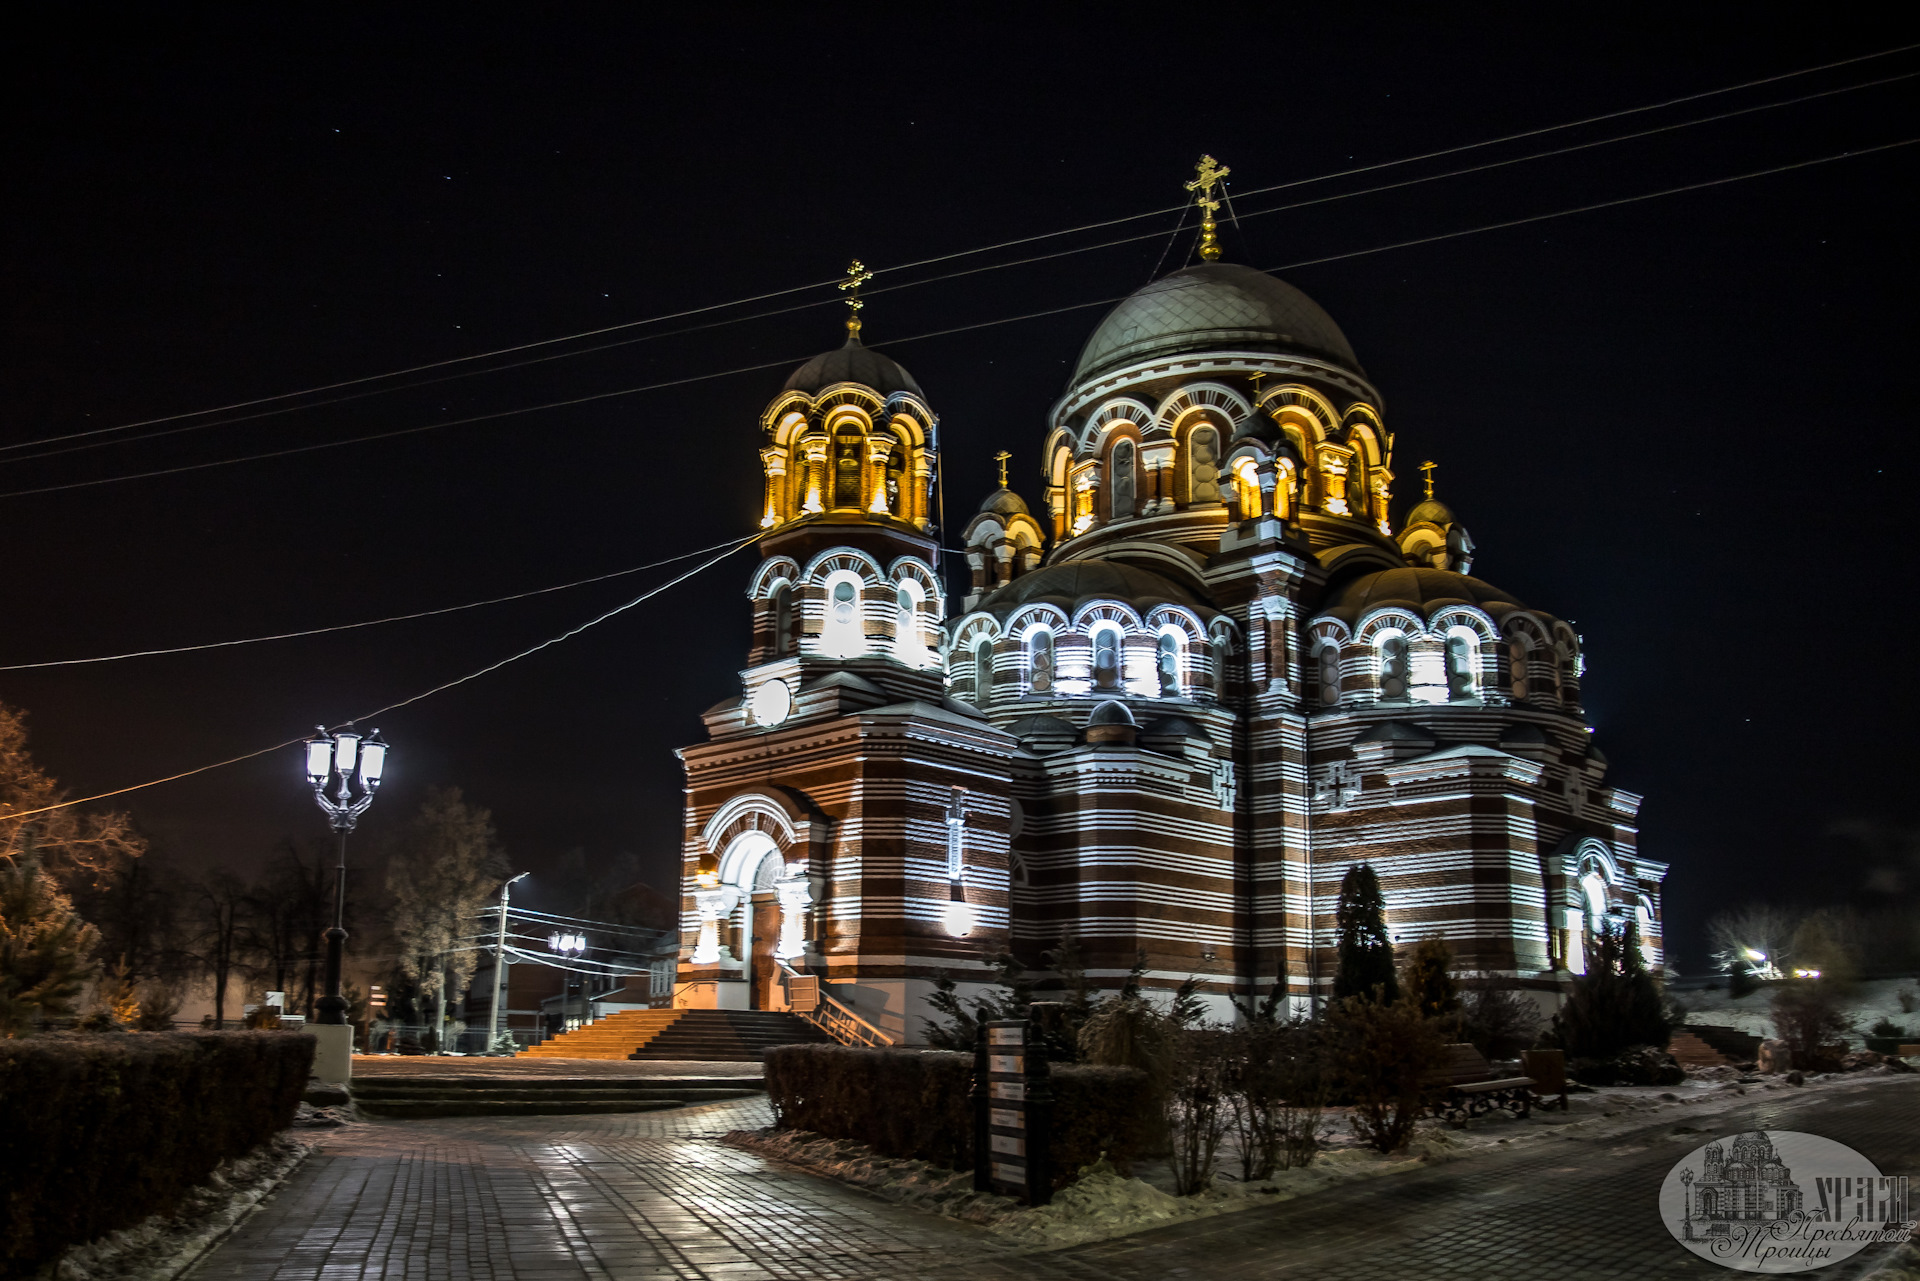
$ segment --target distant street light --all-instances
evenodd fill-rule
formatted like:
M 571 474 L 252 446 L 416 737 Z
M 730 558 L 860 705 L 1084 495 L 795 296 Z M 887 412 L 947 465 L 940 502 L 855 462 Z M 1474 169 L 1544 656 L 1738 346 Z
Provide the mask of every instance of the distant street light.
M 578 959 L 587 949 L 587 940 L 583 934 L 557 932 L 550 935 L 548 942 L 550 950 L 569 959 Z M 567 987 L 563 989 L 563 1004 L 562 1008 L 563 1028 L 567 1017 L 567 994 L 573 981 L 571 969 L 568 973 Z M 581 976 L 582 994 L 582 1026 L 586 1023 L 587 1006 L 585 979 Z
M 344 918 L 345 853 L 348 835 L 370 804 L 382 778 L 388 746 L 381 740 L 377 729 L 366 739 L 350 729 L 331 736 L 324 727 L 316 727 L 316 736 L 305 743 L 306 771 L 317 804 L 327 814 L 338 839 L 335 923 L 327 932 L 326 993 L 317 1003 L 317 1024 L 345 1025 L 348 1004 L 341 991 L 345 931 Z
M 531 873 L 524 872 L 504 882 L 500 892 L 498 940 L 486 1051 L 492 1053 L 499 1028 L 499 1013 L 505 987 L 505 952 L 509 899 L 511 886 L 519 880 L 527 877 Z

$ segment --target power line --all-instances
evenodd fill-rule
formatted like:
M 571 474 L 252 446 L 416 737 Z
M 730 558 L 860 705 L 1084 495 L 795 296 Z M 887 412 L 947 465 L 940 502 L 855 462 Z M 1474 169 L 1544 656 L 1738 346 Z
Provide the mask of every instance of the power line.
M 367 721 L 476 679 L 579 634 L 691 578 L 718 563 L 760 537 L 756 534 L 731 545 L 728 549 L 683 574 L 599 615 L 584 623 L 506 658 L 412 696 L 341 722 L 336 728 Z M 34 815 L 110 798 L 204 773 L 272 753 L 305 741 L 302 735 L 253 751 L 163 777 L 101 793 L 24 811 L 0 814 L 0 821 L 13 821 Z
M 193 418 L 203 417 L 327 392 L 475 362 L 536 349 L 713 312 L 821 288 L 836 283 L 836 279 L 827 279 L 714 304 L 677 311 L 580 332 L 407 367 L 382 373 L 335 381 L 299 390 L 245 400 L 203 410 L 161 416 L 117 425 L 46 437 L 0 446 L 0 453 L 49 444 L 104 435 Z M 1253 196 L 1382 170 L 1576 128 L 1639 114 L 1645 114 L 1688 103 L 1877 59 L 1894 56 L 1920 48 L 1920 42 L 1882 50 L 1669 99 L 1497 137 L 1350 168 L 1253 189 L 1240 193 L 1244 196 Z M 905 271 L 1023 245 L 1161 216 L 1187 207 L 1187 202 L 1143 212 L 1013 239 L 966 250 L 957 251 L 876 269 L 876 275 Z M 832 302 L 830 298 L 821 303 L 780 310 L 796 310 Z M 580 352 L 539 359 L 560 359 L 570 355 L 590 353 Z M 408 385 L 425 386 L 442 379 Z M 245 421 L 260 415 L 250 415 L 246 418 L 227 421 Z M 500 371 L 490 369 L 473 372 L 477 374 Z M 501 367 L 505 369 L 516 368 L 517 364 Z M 290 410 L 314 406 L 293 406 Z M 603 345 L 589 351 L 605 350 Z M 952 278 L 944 275 L 933 280 Z M 759 317 L 745 317 L 738 320 L 754 319 Z M 737 323 L 736 320 L 715 323 Z M 914 283 L 933 283 L 929 280 Z M 763 314 L 782 314 L 778 311 Z M 1089 248 L 1111 247 L 1103 245 Z M 885 288 L 873 292 L 886 292 Z
M 793 364 L 804 357 L 789 358 L 552 402 L 338 440 L 123 475 L 1 493 L 2 500 L 158 477 L 347 446 L 621 397 Z M 1907 146 L 1920 139 L 1912 139 L 1853 150 L 1657 191 L 1363 249 L 1307 259 L 1269 270 L 1279 271 L 1338 261 L 1383 252 L 1739 182 Z M 941 329 L 888 341 L 890 347 L 1116 303 L 1124 296 L 1114 296 Z
M 0 665 L 0 672 L 92 664 L 248 645 L 287 639 L 301 638 L 449 614 L 567 590 L 627 576 L 735 545 L 730 541 L 647 564 L 566 583 L 468 603 L 346 624 L 208 643 L 143 650 L 84 658 Z

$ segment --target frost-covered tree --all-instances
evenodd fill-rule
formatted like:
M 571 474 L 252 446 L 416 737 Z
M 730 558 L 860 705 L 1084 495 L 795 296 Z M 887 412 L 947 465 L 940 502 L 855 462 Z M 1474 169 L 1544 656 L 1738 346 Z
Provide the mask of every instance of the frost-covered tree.
M 1764 977 L 1787 972 L 1792 953 L 1792 940 L 1802 918 L 1801 913 L 1771 904 L 1753 902 L 1717 913 L 1708 920 L 1708 936 L 1715 968 L 1727 973 L 1757 973 Z
M 145 841 L 134 831 L 127 814 L 83 812 L 78 806 L 47 810 L 66 798 L 62 787 L 34 761 L 28 749 L 24 713 L 0 703 L 0 862 L 17 862 L 29 849 L 42 870 L 68 889 L 105 881 L 116 869 L 145 850 Z
M 1424 1017 L 1442 1017 L 1456 1013 L 1461 1005 L 1456 986 L 1450 972 L 1454 956 L 1443 939 L 1427 938 L 1415 945 L 1402 980 L 1406 995 Z
M 1360 997 L 1392 1002 L 1399 999 L 1399 989 L 1390 940 L 1384 918 L 1385 903 L 1376 872 L 1364 862 L 1349 869 L 1342 881 L 1336 912 L 1336 933 L 1338 964 L 1334 986 L 1334 998 Z
M 30 1030 L 44 1018 L 70 1016 L 80 995 L 99 968 L 92 958 L 98 934 L 73 911 L 72 903 L 40 865 L 30 845 L 13 858 L 0 861 L 0 1035 L 11 1036 Z
M 423 1015 L 430 1008 L 436 1028 L 443 1019 L 448 1002 L 462 997 L 476 967 L 476 952 L 462 948 L 463 937 L 478 932 L 477 917 L 499 886 L 505 867 L 488 810 L 467 804 L 459 787 L 433 789 L 399 837 L 389 865 L 387 883 L 392 898 L 391 926 L 399 947 L 399 969 L 418 986 Z

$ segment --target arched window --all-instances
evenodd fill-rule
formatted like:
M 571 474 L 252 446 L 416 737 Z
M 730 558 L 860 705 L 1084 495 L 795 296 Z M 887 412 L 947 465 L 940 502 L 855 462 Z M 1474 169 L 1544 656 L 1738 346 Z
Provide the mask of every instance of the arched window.
M 975 642 L 973 649 L 974 671 L 974 704 L 983 708 L 991 701 L 994 676 L 994 656 L 992 639 L 983 636 Z
M 1235 496 L 1239 507 L 1239 519 L 1244 521 L 1258 518 L 1264 514 L 1257 465 L 1253 459 L 1243 456 L 1234 462 L 1232 470 Z
M 1133 443 L 1124 439 L 1114 445 L 1111 453 L 1110 518 L 1115 521 L 1131 518 L 1135 510 L 1135 453 Z
M 1530 686 L 1530 646 L 1523 636 L 1515 636 L 1510 643 L 1509 651 L 1510 667 L 1510 685 L 1512 697 L 1517 701 L 1527 699 Z
M 1318 654 L 1319 684 L 1319 701 L 1323 707 L 1336 707 L 1341 700 L 1340 652 L 1336 645 L 1328 644 L 1321 648 Z
M 858 578 L 845 570 L 831 577 L 827 585 L 827 612 L 821 640 L 823 650 L 828 657 L 849 658 L 864 654 L 866 647 L 863 624 L 859 607 L 860 589 Z
M 884 482 L 886 510 L 897 519 L 908 520 L 912 519 L 910 484 L 908 477 L 907 466 L 911 447 L 905 439 L 896 437 L 895 445 L 888 455 Z
M 1027 646 L 1028 689 L 1034 694 L 1047 694 L 1052 692 L 1054 672 L 1054 645 L 1052 633 L 1048 628 L 1041 627 L 1030 630 Z
M 1163 632 L 1158 638 L 1156 652 L 1156 662 L 1159 693 L 1163 697 L 1178 697 L 1182 693 L 1180 640 L 1171 632 Z
M 1403 700 L 1409 695 L 1409 647 L 1405 636 L 1397 632 L 1390 632 L 1377 643 L 1380 668 L 1380 697 L 1387 700 Z
M 1223 630 L 1214 633 L 1211 640 L 1212 660 L 1212 685 L 1216 699 L 1223 701 L 1227 698 L 1229 665 L 1234 651 L 1230 634 Z
M 1368 519 L 1369 509 L 1366 468 L 1364 455 L 1357 453 L 1349 463 L 1346 479 L 1346 493 L 1349 510 L 1354 517 Z
M 1449 697 L 1453 700 L 1465 700 L 1477 697 L 1477 646 L 1472 638 L 1463 632 L 1455 631 L 1448 636 L 1446 643 L 1446 662 Z
M 1219 503 L 1220 499 L 1220 449 L 1218 432 L 1212 426 L 1199 426 L 1194 429 L 1189 438 L 1190 502 L 1195 505 Z
M 1093 676 L 1095 687 L 1102 689 L 1116 689 L 1121 682 L 1120 632 L 1116 629 L 1108 626 L 1097 629 L 1093 635 Z
M 793 651 L 793 626 L 792 593 L 789 585 L 783 582 L 774 587 L 772 605 L 773 632 L 772 652 L 775 657 L 785 656 Z
M 907 665 L 916 668 L 925 665 L 925 648 L 919 614 L 920 596 L 918 584 L 906 579 L 897 585 L 894 630 L 894 647 L 896 659 Z
M 832 479 L 834 508 L 861 507 L 864 438 L 856 424 L 848 420 L 838 428 L 833 438 Z

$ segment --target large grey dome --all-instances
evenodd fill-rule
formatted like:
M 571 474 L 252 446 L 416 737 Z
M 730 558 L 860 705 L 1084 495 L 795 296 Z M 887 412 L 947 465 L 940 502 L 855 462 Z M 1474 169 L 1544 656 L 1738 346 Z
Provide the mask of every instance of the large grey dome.
M 1138 359 L 1219 348 L 1290 351 L 1327 360 L 1365 376 L 1342 330 L 1320 306 L 1295 287 L 1264 272 L 1237 264 L 1203 263 L 1181 269 L 1152 282 L 1125 299 L 1104 319 L 1083 348 L 1074 376 L 1075 383 Z
M 901 390 L 925 398 L 920 386 L 906 370 L 890 358 L 861 344 L 857 337 L 850 335 L 845 345 L 815 357 L 804 364 L 786 381 L 784 388 L 814 394 L 831 385 L 850 382 L 867 386 L 885 396 Z

